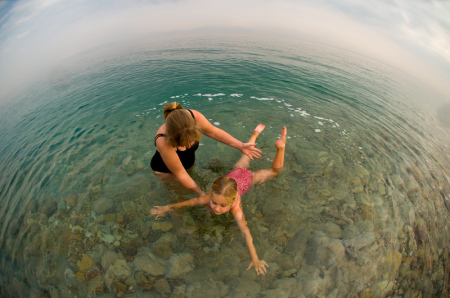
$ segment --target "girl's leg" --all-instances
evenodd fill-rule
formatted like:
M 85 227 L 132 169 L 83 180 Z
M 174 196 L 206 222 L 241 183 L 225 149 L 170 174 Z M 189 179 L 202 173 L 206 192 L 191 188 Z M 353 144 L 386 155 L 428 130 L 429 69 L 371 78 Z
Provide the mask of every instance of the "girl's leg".
M 282 171 L 284 163 L 284 158 L 286 138 L 287 130 L 285 126 L 282 129 L 280 138 L 276 141 L 275 146 L 277 149 L 274 159 L 272 163 L 272 169 L 268 170 L 261 170 L 254 173 L 253 180 L 254 184 L 259 184 L 264 182 L 280 174 Z
M 249 167 L 250 159 L 247 155 L 243 154 L 242 154 L 240 158 L 235 164 L 233 168 L 247 168 Z M 266 125 L 260 124 L 254 129 L 254 130 L 251 137 L 250 138 L 247 143 L 255 143 L 256 140 L 260 133 L 264 130 L 265 126 Z

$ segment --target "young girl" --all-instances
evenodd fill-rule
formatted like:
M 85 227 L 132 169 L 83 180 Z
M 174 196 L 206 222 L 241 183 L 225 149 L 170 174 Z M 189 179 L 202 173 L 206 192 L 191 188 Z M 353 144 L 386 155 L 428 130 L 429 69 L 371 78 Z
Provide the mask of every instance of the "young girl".
M 262 183 L 280 174 L 283 168 L 285 147 L 287 130 L 283 126 L 280 138 L 276 141 L 275 146 L 277 150 L 270 170 L 261 170 L 254 173 L 248 170 L 250 159 L 247 155 L 243 154 L 239 160 L 234 166 L 234 169 L 226 175 L 215 180 L 212 185 L 210 193 L 200 197 L 177 203 L 164 206 L 156 206 L 150 210 L 151 215 L 156 215 L 156 219 L 175 209 L 200 205 L 208 205 L 212 212 L 219 215 L 227 212 L 231 212 L 235 219 L 245 240 L 251 259 L 247 270 L 254 266 L 258 275 L 263 274 L 265 276 L 267 263 L 258 258 L 255 247 L 241 207 L 241 196 L 249 190 L 253 185 Z M 259 124 L 255 129 L 248 143 L 254 143 L 256 139 L 266 126 Z

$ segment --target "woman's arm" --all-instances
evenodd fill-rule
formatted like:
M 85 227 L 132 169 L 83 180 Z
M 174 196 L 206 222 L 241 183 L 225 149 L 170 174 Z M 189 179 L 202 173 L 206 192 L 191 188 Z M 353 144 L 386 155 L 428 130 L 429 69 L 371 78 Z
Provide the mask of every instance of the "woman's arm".
M 166 144 L 165 138 L 158 138 L 156 141 L 156 147 L 160 154 L 164 162 L 167 167 L 175 176 L 180 182 L 183 186 L 201 195 L 205 194 L 198 186 L 195 182 L 190 176 L 184 168 L 176 152 L 176 148 L 174 148 Z
M 155 206 L 150 210 L 150 214 L 152 215 L 156 215 L 156 220 L 161 217 L 165 215 L 165 213 L 170 212 L 176 209 L 179 209 L 185 207 L 192 207 L 194 206 L 208 204 L 209 200 L 209 195 L 205 195 L 198 198 L 194 198 L 189 200 L 176 203 L 163 206 Z
M 243 143 L 233 137 L 229 134 L 223 130 L 218 128 L 210 123 L 203 114 L 194 110 L 190 110 L 193 112 L 196 122 L 202 129 L 202 133 L 218 141 L 235 148 L 239 149 L 251 159 L 253 160 L 253 157 L 259 158 L 261 151 L 255 147 L 257 143 Z
M 266 271 L 265 265 L 268 267 L 268 264 L 263 260 L 259 260 L 253 243 L 253 239 L 244 217 L 243 211 L 239 207 L 232 211 L 232 213 L 239 227 L 244 239 L 248 249 L 251 259 L 251 261 L 247 270 L 251 268 L 251 267 L 255 267 L 258 276 L 261 274 L 265 275 Z

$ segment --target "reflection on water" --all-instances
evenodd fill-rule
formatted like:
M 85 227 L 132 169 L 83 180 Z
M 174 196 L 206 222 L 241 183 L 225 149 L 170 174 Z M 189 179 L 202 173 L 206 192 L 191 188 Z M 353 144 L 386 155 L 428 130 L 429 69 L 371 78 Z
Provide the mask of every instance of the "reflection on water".
M 250 36 L 228 35 L 209 39 L 195 37 L 160 40 L 154 43 L 131 47 L 124 52 L 110 52 L 101 59 L 94 52 L 72 65 L 53 71 L 49 79 L 24 91 L 17 103 L 5 112 L 1 151 L 1 294 L 12 297 L 34 295 L 62 297 L 113 294 L 118 296 L 229 297 L 243 296 L 306 297 L 448 296 L 449 226 L 450 196 L 448 130 L 430 117 L 436 112 L 411 106 L 411 101 L 432 98 L 388 67 L 335 49 L 280 39 L 270 45 Z M 185 107 L 199 110 L 212 122 L 243 141 L 260 121 L 267 126 L 257 142 L 264 155 L 250 165 L 251 170 L 269 168 L 275 152 L 273 144 L 282 126 L 286 125 L 288 132 L 284 172 L 277 179 L 255 187 L 243 197 L 243 207 L 259 256 L 270 264 L 267 276 L 257 276 L 254 270 L 245 270 L 250 260 L 239 230 L 228 216 L 210 217 L 203 208 L 187 209 L 177 217 L 166 216 L 161 222 L 149 217 L 149 208 L 181 199 L 158 181 L 148 166 L 154 151 L 153 135 L 162 122 L 162 106 L 167 101 L 180 101 Z M 214 179 L 226 173 L 240 155 L 239 151 L 204 137 L 191 175 L 206 191 Z

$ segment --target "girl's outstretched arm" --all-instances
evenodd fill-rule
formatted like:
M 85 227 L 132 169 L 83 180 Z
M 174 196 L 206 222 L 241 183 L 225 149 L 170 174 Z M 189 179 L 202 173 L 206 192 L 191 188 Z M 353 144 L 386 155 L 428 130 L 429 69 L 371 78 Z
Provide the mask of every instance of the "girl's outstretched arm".
M 265 275 L 266 271 L 266 265 L 268 268 L 268 264 L 263 260 L 259 260 L 254 246 L 252 237 L 249 229 L 245 220 L 244 215 L 241 208 L 236 208 L 235 212 L 232 212 L 238 225 L 246 243 L 251 259 L 251 261 L 247 270 L 254 266 L 258 275 Z
M 150 214 L 152 215 L 156 215 L 156 220 L 163 216 L 167 213 L 173 211 L 173 210 L 185 207 L 192 207 L 194 206 L 208 204 L 209 202 L 209 194 L 196 198 L 194 198 L 189 200 L 163 206 L 155 206 L 150 210 Z

